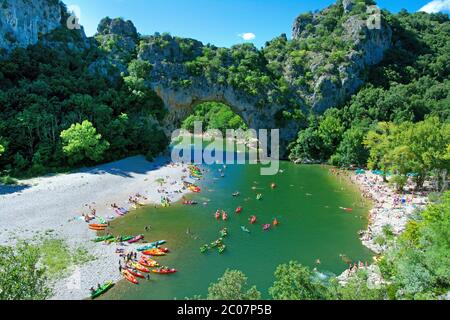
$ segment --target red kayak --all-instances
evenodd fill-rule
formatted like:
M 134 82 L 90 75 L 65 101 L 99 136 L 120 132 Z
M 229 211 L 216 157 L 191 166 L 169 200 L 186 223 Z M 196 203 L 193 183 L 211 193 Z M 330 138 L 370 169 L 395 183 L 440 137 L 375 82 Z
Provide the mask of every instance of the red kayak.
M 220 218 L 220 213 L 218 210 L 215 214 L 216 221 L 217 220 L 221 219 Z
M 222 215 L 222 220 L 225 221 L 229 220 L 228 219 L 228 216 L 224 211 Z
M 268 231 L 270 229 L 271 225 L 269 224 L 265 224 L 263 227 L 264 231 Z
M 236 213 L 239 214 L 242 212 L 243 208 L 241 207 L 239 207 L 236 209 Z
M 250 220 L 251 225 L 252 224 L 255 224 L 257 221 L 257 217 L 256 216 L 252 216 Z
M 177 270 L 175 269 L 153 269 L 152 271 L 153 273 L 162 274 L 172 274 L 177 272 Z
M 276 218 L 273 223 L 273 226 L 278 226 L 279 224 L 279 222 Z
M 127 271 L 132 275 L 136 277 L 143 278 L 144 280 L 145 276 L 139 272 L 134 270 L 130 268 L 127 268 Z

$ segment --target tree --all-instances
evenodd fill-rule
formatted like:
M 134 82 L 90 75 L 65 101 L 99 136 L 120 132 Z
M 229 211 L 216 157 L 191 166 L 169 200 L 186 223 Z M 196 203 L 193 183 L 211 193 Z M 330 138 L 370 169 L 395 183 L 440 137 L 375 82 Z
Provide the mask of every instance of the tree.
M 80 124 L 74 124 L 68 129 L 61 132 L 61 136 L 63 145 L 63 151 L 68 157 L 70 163 L 74 164 L 79 163 L 87 159 L 96 162 L 102 160 L 104 152 L 108 149 L 110 145 L 107 141 L 103 140 L 101 135 L 100 135 L 89 121 L 85 120 Z
M 337 280 L 333 279 L 331 283 L 330 292 L 335 300 L 350 300 L 348 301 L 363 300 L 365 301 L 370 300 L 382 300 L 386 299 L 386 290 L 382 285 L 378 288 L 370 288 L 368 285 L 368 276 L 367 271 L 363 270 L 359 270 L 356 274 L 352 275 L 349 279 L 345 284 L 346 285 L 341 285 Z
M 221 278 L 219 278 L 217 283 L 211 284 L 208 290 L 208 294 L 207 299 L 210 300 L 258 300 L 262 297 L 260 293 L 255 286 L 248 288 L 247 282 L 247 278 L 241 271 L 235 270 L 227 270 Z
M 51 294 L 51 290 L 47 287 L 46 282 L 45 269 L 39 266 L 40 255 L 38 249 L 26 244 L 19 244 L 16 248 L 0 246 L 0 300 L 42 300 L 48 298 Z
M 292 261 L 287 264 L 280 265 L 275 272 L 275 277 L 276 279 L 273 285 L 268 291 L 275 300 L 323 300 L 327 298 L 327 289 L 323 284 L 316 280 L 314 280 L 313 274 L 308 268 L 303 266 L 297 262 Z
M 0 144 L 0 157 L 5 151 L 6 150 L 4 146 Z
M 366 135 L 366 130 L 358 126 L 354 126 L 345 132 L 343 136 L 343 139 L 339 146 L 335 155 L 331 159 L 331 163 L 334 165 L 349 167 L 349 166 L 356 165 L 361 167 L 366 165 L 369 154 L 368 150 L 364 147 L 363 142 Z

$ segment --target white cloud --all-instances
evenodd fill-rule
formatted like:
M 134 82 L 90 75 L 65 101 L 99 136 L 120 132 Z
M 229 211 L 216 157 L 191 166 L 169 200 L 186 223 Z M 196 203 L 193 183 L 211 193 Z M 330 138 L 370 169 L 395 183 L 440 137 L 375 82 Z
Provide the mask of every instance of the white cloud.
M 243 39 L 243 40 L 248 41 L 254 40 L 256 37 L 257 36 L 253 33 L 245 33 L 237 35 Z
M 435 13 L 445 11 L 450 11 L 450 0 L 433 0 L 421 8 L 419 11 L 421 11 L 429 13 Z

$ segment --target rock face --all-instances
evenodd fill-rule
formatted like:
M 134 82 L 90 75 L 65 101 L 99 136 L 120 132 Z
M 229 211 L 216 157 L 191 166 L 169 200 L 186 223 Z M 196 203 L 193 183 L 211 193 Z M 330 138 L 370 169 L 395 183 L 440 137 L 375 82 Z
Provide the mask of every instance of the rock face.
M 20 47 L 25 47 L 38 42 L 39 36 L 47 33 L 61 26 L 62 9 L 59 0 L 2 0 L 0 3 L 0 48 L 8 53 L 15 48 Z
M 314 90 L 310 92 L 305 92 L 304 97 L 315 112 L 321 113 L 329 108 L 341 104 L 350 96 L 356 93 L 364 83 L 364 73 L 368 68 L 381 62 L 385 53 L 392 45 L 392 31 L 390 27 L 384 20 L 381 14 L 372 15 L 368 20 L 363 19 L 360 13 L 354 13 L 354 2 L 350 0 L 344 1 L 341 8 L 334 6 L 328 8 L 318 13 L 304 14 L 298 17 L 294 24 L 293 31 L 293 38 L 297 41 L 305 41 L 318 36 L 315 31 L 316 26 L 322 24 L 328 11 L 334 9 L 336 13 L 343 12 L 343 22 L 338 27 L 342 30 L 338 37 L 351 44 L 351 49 L 345 53 L 345 57 L 339 65 L 331 64 L 323 56 L 311 54 L 312 58 L 311 72 L 314 78 Z M 327 72 L 317 72 L 320 70 L 330 70 Z M 371 25 L 375 20 L 378 25 Z M 291 78 L 300 76 L 295 74 Z

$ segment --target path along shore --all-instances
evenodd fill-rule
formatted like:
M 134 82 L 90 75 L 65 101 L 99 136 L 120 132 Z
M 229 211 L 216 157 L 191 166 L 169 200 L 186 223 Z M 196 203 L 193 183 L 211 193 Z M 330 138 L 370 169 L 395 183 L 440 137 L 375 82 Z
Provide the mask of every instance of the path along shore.
M 113 203 L 126 208 L 130 208 L 129 196 L 139 194 L 143 197 L 139 200 L 145 204 L 160 204 L 162 196 L 168 197 L 172 202 L 179 201 L 188 190 L 183 190 L 182 177 L 186 175 L 187 166 L 180 164 L 170 164 L 168 158 L 159 158 L 153 162 L 146 161 L 144 157 L 138 156 L 111 163 L 67 174 L 43 177 L 20 181 L 20 185 L 12 187 L 0 186 L 0 244 L 5 245 L 13 245 L 20 240 L 31 240 L 50 231 L 53 238 L 64 239 L 71 248 L 83 247 L 97 259 L 68 271 L 64 277 L 53 284 L 55 295 L 52 299 L 80 300 L 90 296 L 89 287 L 112 280 L 116 282 L 122 279 L 118 269 L 119 257 L 116 253 L 116 246 L 95 243 L 91 241 L 96 238 L 96 233 L 90 230 L 82 215 L 91 213 L 89 207 L 96 209 L 97 215 L 109 220 L 116 216 L 111 206 Z M 146 239 L 154 242 L 161 239 Z M 135 247 L 129 246 L 130 251 Z M 165 180 L 162 184 L 159 179 Z

